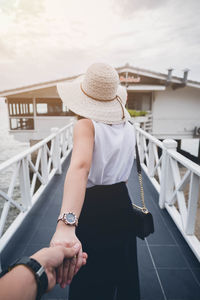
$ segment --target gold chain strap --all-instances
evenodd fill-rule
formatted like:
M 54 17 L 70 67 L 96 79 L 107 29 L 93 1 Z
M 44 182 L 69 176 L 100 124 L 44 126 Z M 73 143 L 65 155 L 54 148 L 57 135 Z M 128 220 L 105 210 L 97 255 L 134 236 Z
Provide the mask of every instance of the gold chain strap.
M 135 207 L 140 210 L 144 213 L 147 214 L 149 212 L 146 206 L 145 207 L 144 194 L 143 183 L 141 171 L 141 166 L 140 162 L 139 153 L 137 145 L 137 138 L 136 141 L 136 158 L 138 174 L 138 177 L 140 185 L 140 195 L 142 203 L 142 207 L 139 206 L 133 203 L 132 204 L 133 207 Z M 129 121 L 133 126 L 133 122 L 129 120 Z
M 140 173 L 138 173 L 138 177 L 140 185 L 140 194 L 142 203 L 142 207 L 138 206 L 137 205 L 133 203 L 132 205 L 143 212 L 143 213 L 147 214 L 148 212 L 148 210 L 146 206 L 145 207 L 144 194 L 143 183 L 142 178 L 142 174 Z

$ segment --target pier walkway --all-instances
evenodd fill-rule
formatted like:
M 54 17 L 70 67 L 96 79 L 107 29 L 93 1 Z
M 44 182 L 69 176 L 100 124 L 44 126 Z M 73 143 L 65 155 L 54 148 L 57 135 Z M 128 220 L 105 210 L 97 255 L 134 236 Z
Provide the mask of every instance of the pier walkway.
M 148 177 L 143 173 L 144 188 L 146 203 L 154 218 L 155 232 L 145 239 L 144 241 L 138 238 L 137 243 L 139 271 L 141 294 L 141 299 L 148 300 L 159 300 L 163 299 L 174 300 L 200 300 L 200 264 L 185 240 L 166 209 L 160 209 L 158 205 L 159 195 Z M 60 206 L 62 199 L 63 188 L 66 172 L 69 165 L 70 157 L 69 155 L 62 164 L 62 174 L 55 174 L 51 181 L 27 217 L 23 222 L 4 249 L 1 254 L 2 267 L 7 265 L 17 258 L 27 255 L 30 255 L 42 247 L 48 246 L 51 238 L 55 230 L 57 217 L 59 213 Z M 135 164 L 134 165 L 127 185 L 132 199 L 136 204 L 140 204 L 139 186 Z M 48 295 L 44 295 L 42 299 L 67 299 L 67 289 L 62 289 L 57 285 Z

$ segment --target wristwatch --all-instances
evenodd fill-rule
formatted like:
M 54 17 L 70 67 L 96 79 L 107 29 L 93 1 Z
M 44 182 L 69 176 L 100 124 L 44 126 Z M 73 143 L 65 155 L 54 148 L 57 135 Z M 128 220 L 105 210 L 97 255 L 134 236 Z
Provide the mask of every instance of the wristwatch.
M 42 299 L 41 298 L 41 296 L 47 291 L 48 285 L 48 278 L 44 269 L 44 268 L 39 262 L 32 258 L 28 257 L 24 257 L 20 259 L 17 259 L 13 264 L 9 266 L 7 272 L 8 272 L 18 265 L 23 265 L 27 267 L 34 274 L 37 284 L 37 293 L 36 300 Z
M 76 226 L 78 226 L 78 219 L 74 213 L 73 212 L 69 212 L 67 213 L 61 214 L 58 218 L 57 222 L 61 220 L 67 225 Z

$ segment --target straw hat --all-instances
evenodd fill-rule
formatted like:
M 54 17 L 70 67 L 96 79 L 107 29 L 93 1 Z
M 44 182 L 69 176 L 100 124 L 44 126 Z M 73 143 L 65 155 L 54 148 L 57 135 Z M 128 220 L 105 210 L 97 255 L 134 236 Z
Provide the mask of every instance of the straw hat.
M 72 82 L 66 82 L 58 83 L 57 86 L 58 93 L 61 99 L 66 106 L 72 111 L 77 114 L 90 119 L 104 123 L 111 124 L 119 124 L 124 122 L 131 118 L 128 112 L 125 107 L 125 101 L 123 88 L 119 86 L 119 78 L 118 74 L 114 68 L 107 64 L 101 63 L 95 63 L 90 66 L 87 71 L 86 74 L 79 79 Z
M 119 85 L 119 87 L 118 85 L 117 95 L 119 95 L 121 99 L 123 104 L 126 105 L 128 95 L 127 92 L 126 87 L 124 86 Z

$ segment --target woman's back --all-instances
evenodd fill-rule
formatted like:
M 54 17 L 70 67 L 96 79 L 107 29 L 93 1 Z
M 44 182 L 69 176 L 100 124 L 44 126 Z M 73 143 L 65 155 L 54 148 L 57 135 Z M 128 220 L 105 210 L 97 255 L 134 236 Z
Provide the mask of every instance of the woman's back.
M 130 174 L 134 158 L 135 144 L 135 133 L 134 128 L 128 121 L 122 124 L 110 125 L 99 122 L 92 120 L 94 127 L 95 133 L 94 144 L 93 157 L 91 166 L 88 178 L 87 187 L 90 187 L 96 185 L 103 185 L 112 184 L 123 181 L 127 181 Z

